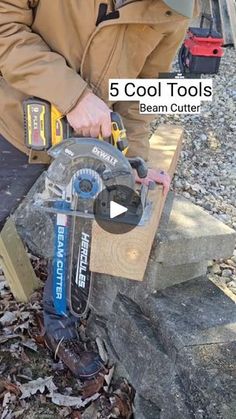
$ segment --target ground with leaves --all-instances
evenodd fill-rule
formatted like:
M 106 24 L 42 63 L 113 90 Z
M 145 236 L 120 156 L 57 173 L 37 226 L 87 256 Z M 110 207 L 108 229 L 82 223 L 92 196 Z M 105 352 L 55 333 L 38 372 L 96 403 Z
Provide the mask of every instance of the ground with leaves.
M 134 397 L 134 391 L 124 378 L 112 383 L 114 368 L 109 362 L 106 350 L 103 343 L 99 338 L 95 343 L 86 336 L 86 323 L 81 324 L 79 331 L 81 340 L 85 348 L 98 350 L 102 358 L 108 367 L 108 373 L 105 377 L 102 389 L 97 392 L 96 385 L 92 389 L 93 396 L 88 398 L 86 393 L 91 392 L 90 382 L 82 383 L 73 377 L 69 371 L 49 353 L 44 344 L 44 340 L 39 325 L 38 319 L 42 311 L 41 303 L 42 297 L 42 292 L 35 292 L 28 304 L 17 303 L 14 299 L 5 282 L 4 276 L 0 274 L 0 281 L 0 419 L 22 418 L 27 419 L 66 418 L 81 419 L 132 418 L 132 404 Z M 45 266 L 41 267 L 39 262 L 35 257 L 33 263 L 35 270 L 42 280 L 45 276 Z

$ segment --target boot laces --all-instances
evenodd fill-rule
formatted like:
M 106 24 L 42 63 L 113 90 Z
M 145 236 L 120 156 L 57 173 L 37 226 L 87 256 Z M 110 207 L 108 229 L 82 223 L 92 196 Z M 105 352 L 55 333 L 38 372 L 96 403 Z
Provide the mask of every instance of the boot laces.
M 57 347 L 55 351 L 54 357 L 56 358 L 60 347 L 62 344 L 65 349 L 66 354 L 67 352 L 68 357 L 74 357 L 75 355 L 77 356 L 79 355 L 78 350 L 78 345 L 76 341 L 72 339 L 68 339 L 62 338 L 58 343 Z

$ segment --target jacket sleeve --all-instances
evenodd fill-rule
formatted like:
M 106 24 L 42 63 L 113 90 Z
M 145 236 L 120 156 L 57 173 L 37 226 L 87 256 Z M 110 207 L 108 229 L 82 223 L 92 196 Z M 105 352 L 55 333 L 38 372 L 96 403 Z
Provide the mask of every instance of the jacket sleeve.
M 139 114 L 139 104 L 136 102 L 117 102 L 114 106 L 114 110 L 120 113 L 123 118 L 126 127 L 130 145 L 129 152 L 129 156 L 140 156 L 148 161 L 149 151 L 150 123 L 156 118 L 153 115 Z M 153 52 L 149 56 L 138 78 L 156 78 L 160 72 L 166 72 L 170 71 L 172 62 L 181 43 L 185 35 L 189 22 L 189 21 L 186 17 L 180 22 L 175 23 L 164 36 Z
M 14 88 L 29 96 L 34 96 L 42 98 L 54 104 L 61 112 L 65 114 L 73 108 L 83 93 L 87 86 L 86 82 L 72 69 L 67 64 L 65 60 L 60 54 L 54 53 L 38 34 L 32 32 L 31 27 L 33 20 L 33 9 L 38 5 L 38 0 L 0 0 L 0 70 L 4 79 Z

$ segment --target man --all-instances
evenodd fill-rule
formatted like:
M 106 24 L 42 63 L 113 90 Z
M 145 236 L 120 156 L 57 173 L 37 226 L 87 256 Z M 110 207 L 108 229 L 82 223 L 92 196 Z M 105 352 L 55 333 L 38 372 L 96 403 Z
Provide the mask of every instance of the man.
M 2 220 L 16 205 L 45 166 L 39 165 L 28 165 L 26 156 L 29 152 L 24 145 L 22 102 L 28 97 L 35 96 L 53 103 L 67 118 L 74 130 L 84 136 L 97 137 L 100 131 L 105 138 L 111 134 L 110 109 L 120 113 L 127 131 L 130 145 L 129 156 L 142 156 L 147 162 L 149 153 L 148 139 L 150 116 L 139 115 L 138 104 L 133 102 L 108 102 L 108 78 L 150 78 L 157 77 L 159 72 L 167 72 L 183 38 L 194 11 L 194 0 L 141 0 L 137 1 L 111 0 L 1 0 L 0 5 L 0 88 L 0 148 L 1 200 L 4 206 L 0 211 Z M 103 368 L 102 361 L 95 352 L 80 352 L 77 345 L 76 319 L 68 312 L 66 316 L 61 318 L 55 315 L 51 294 L 51 274 L 45 288 L 44 303 L 46 338 L 48 344 L 72 371 L 77 376 L 84 379 L 96 377 Z M 169 178 L 155 168 L 150 168 L 147 180 L 151 179 L 164 185 L 166 192 L 169 186 Z M 45 157 L 41 151 L 34 155 L 34 162 L 43 162 Z

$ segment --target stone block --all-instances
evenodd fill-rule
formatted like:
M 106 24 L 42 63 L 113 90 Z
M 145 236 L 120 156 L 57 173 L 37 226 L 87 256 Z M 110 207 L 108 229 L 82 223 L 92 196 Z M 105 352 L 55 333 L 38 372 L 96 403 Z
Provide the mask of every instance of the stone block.
M 113 313 L 110 317 L 107 323 L 107 328 L 109 339 L 113 346 L 129 376 L 130 381 L 138 393 L 142 395 L 146 399 L 161 407 L 165 414 L 165 418 L 171 418 L 174 410 L 177 418 L 188 418 L 188 409 L 179 386 L 178 377 L 175 376 L 175 362 L 169 358 L 159 339 L 155 328 L 149 320 L 141 311 L 137 304 L 125 296 L 118 295 L 113 307 Z
M 177 350 L 187 346 L 200 345 L 216 344 L 224 342 L 234 342 L 236 339 L 236 312 L 235 303 L 230 299 L 217 287 L 205 277 L 201 277 L 157 292 L 153 295 L 149 295 L 143 298 L 141 294 L 136 295 L 136 301 L 145 315 L 158 327 L 159 335 L 163 344 L 167 351 L 171 347 Z
M 161 419 L 161 409 L 155 404 L 145 399 L 140 395 L 137 394 L 134 401 L 134 419 Z
M 118 294 L 112 308 L 112 313 L 107 319 L 94 316 L 91 323 L 93 334 L 101 334 L 105 340 L 112 360 L 121 364 L 127 378 L 136 389 L 139 396 L 148 402 L 147 411 L 151 416 L 152 412 L 162 419 L 189 418 L 204 419 L 209 418 L 234 419 L 236 410 L 236 363 L 236 313 L 235 304 L 221 291 L 204 276 L 157 292 L 153 295 L 136 292 L 136 302 L 126 296 Z M 141 408 L 138 400 L 137 410 L 139 419 L 149 418 Z
M 168 225 L 166 229 L 161 229 L 157 236 L 154 246 L 155 260 L 170 265 L 180 265 L 190 263 L 194 263 L 205 260 L 230 257 L 233 253 L 236 239 L 236 232 L 191 202 L 181 197 L 176 197 L 172 209 Z
M 202 261 L 194 263 L 190 263 L 179 265 L 167 265 L 163 263 L 157 262 L 151 258 L 146 273 L 146 288 L 151 292 L 169 287 L 174 285 L 180 283 L 205 275 L 207 270 L 208 261 Z
M 235 304 L 220 290 L 213 284 L 205 278 L 200 278 L 158 292 L 144 300 L 139 295 L 139 306 L 154 326 L 159 339 L 170 359 L 175 362 L 175 372 L 180 380 L 192 410 L 196 418 L 233 418 L 236 411 L 236 366 L 235 362 L 236 356 L 236 313 Z
M 94 275 L 93 287 L 91 293 L 91 307 L 99 314 L 106 317 L 112 311 L 112 307 L 116 297 L 119 292 L 127 296 L 135 301 L 140 297 L 155 291 L 181 283 L 206 274 L 207 268 L 207 261 L 177 266 L 170 266 L 155 262 L 151 257 L 144 281 L 142 282 L 127 280 L 123 278 L 116 278 L 111 276 L 98 274 Z
M 235 364 L 236 354 L 236 341 L 230 342 L 225 342 L 194 345 L 185 347 L 179 351 L 178 358 L 178 362 L 176 368 L 185 392 L 187 392 L 189 401 L 196 418 L 202 419 L 205 418 L 222 418 L 233 419 L 236 415 L 236 368 Z

